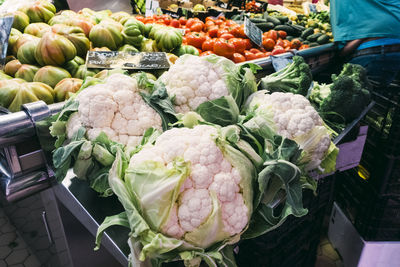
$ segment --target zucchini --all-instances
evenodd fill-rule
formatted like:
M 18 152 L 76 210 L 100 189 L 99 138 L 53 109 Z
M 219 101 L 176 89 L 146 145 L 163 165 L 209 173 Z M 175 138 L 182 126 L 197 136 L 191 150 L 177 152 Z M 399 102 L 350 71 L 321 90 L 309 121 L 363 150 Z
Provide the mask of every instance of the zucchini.
M 284 31 L 288 34 L 286 35 L 294 35 L 295 31 L 294 30 L 291 26 L 285 25 L 277 25 L 279 26 L 275 26 L 274 30 L 279 31 L 279 30 Z
M 305 44 L 309 45 L 310 43 L 310 42 L 306 40 L 301 42 L 304 44 Z
M 329 36 L 324 34 L 322 35 L 321 36 L 317 38 L 316 42 L 320 44 L 320 45 L 325 44 L 329 42 Z
M 269 16 L 266 18 L 267 22 L 272 22 L 275 26 L 280 25 L 281 25 L 281 23 L 279 19 Z
M 315 42 L 310 42 L 308 45 L 311 47 L 315 47 L 321 45 L 319 43 Z
M 300 37 L 304 39 L 305 39 L 309 36 L 313 34 L 314 34 L 314 30 L 311 28 L 307 28 L 309 29 L 305 29 L 302 33 Z
M 265 11 L 263 14 L 263 18 L 266 19 L 269 17 L 268 11 Z
M 302 42 L 307 41 L 303 39 L 304 38 L 298 37 L 296 38 Z
M 250 21 L 254 23 L 266 23 L 267 21 L 265 19 L 261 18 L 250 18 Z
M 316 42 L 318 38 L 323 34 L 319 33 L 316 33 L 314 34 L 313 34 L 307 37 L 307 40 L 311 42 Z
M 274 29 L 274 24 L 270 22 L 266 22 L 268 23 L 257 23 L 255 24 L 258 28 L 264 32 L 269 31 L 269 30 Z

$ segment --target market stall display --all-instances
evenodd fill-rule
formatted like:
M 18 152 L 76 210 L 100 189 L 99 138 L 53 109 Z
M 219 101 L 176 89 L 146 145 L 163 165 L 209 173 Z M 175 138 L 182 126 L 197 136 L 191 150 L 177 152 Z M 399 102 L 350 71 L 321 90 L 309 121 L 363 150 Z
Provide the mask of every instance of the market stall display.
M 118 199 L 119 214 L 101 214 L 96 242 L 99 247 L 104 230 L 113 225 L 120 225 L 130 229 L 119 237 L 129 243 L 131 256 L 125 260 L 133 264 L 151 264 L 157 266 L 167 262 L 183 262 L 187 266 L 211 265 L 235 265 L 235 256 L 239 263 L 247 256 L 233 251 L 234 247 L 264 236 L 298 217 L 309 223 L 308 207 L 312 217 L 320 223 L 326 203 L 303 204 L 303 194 L 309 196 L 318 184 L 313 177 L 335 173 L 338 150 L 334 139 L 351 122 L 358 118 L 371 101 L 363 69 L 353 65 L 345 65 L 341 73 L 333 76 L 330 85 L 313 82 L 312 69 L 300 55 L 287 60 L 288 64 L 275 72 L 266 74 L 255 60 L 295 50 L 305 50 L 313 41 L 324 45 L 330 38 L 325 14 L 289 17 L 275 11 L 268 11 L 261 16 L 250 14 L 251 20 L 264 30 L 262 47 L 256 48 L 245 33 L 244 27 L 231 19 L 206 17 L 205 21 L 195 18 L 172 19 L 169 15 L 133 16 L 125 12 L 97 11 L 85 8 L 78 12 L 66 10 L 56 14 L 48 1 L 37 1 L 34 5 L 18 10 L 9 45 L 10 57 L 0 78 L 0 105 L 17 112 L 23 104 L 39 100 L 49 103 L 64 101 L 62 110 L 55 114 L 46 110 L 45 121 L 33 120 L 43 149 L 51 152 L 50 166 L 60 186 L 70 183 L 71 174 L 85 190 L 93 189 L 97 196 Z M 91 50 L 106 51 L 156 52 L 160 51 L 180 56 L 170 60 L 171 66 L 168 71 L 160 71 L 157 76 L 117 69 L 108 70 L 90 69 L 85 64 L 86 53 Z M 350 112 L 339 107 L 338 103 L 347 99 L 344 86 L 362 100 L 349 99 L 348 107 L 358 104 L 356 111 Z M 29 106 L 22 107 L 31 115 Z

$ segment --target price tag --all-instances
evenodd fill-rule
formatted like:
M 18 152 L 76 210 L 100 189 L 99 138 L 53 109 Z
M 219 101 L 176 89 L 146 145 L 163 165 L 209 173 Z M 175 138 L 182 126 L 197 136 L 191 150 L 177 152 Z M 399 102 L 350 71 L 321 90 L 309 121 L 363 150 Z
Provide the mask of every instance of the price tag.
M 310 12 L 317 13 L 318 12 L 315 4 L 309 4 L 309 8 Z
M 105 51 L 89 51 L 87 55 L 87 68 L 94 68 L 109 69 L 116 68 L 138 70 L 163 69 L 169 69 L 170 66 L 168 60 L 166 53 L 162 52 L 141 52 L 137 53 L 131 52 Z
M 12 26 L 13 22 L 13 16 L 6 16 L 8 17 L 4 17 L 0 18 L 0 69 L 2 69 L 4 65 L 6 56 L 7 56 L 8 41 Z
M 245 33 L 249 39 L 259 46 L 261 47 L 262 45 L 262 31 L 253 23 L 246 17 L 245 16 L 244 23 L 244 27 Z

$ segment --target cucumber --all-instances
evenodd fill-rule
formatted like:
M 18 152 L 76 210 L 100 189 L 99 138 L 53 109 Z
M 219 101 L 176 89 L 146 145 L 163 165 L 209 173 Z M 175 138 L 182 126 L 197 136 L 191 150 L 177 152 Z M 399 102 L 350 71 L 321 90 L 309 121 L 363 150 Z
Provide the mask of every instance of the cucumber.
M 266 22 L 268 23 L 257 23 L 255 24 L 258 28 L 264 32 L 269 31 L 269 30 L 274 29 L 274 24 L 270 22 Z
M 291 26 L 285 25 L 277 25 L 279 26 L 275 26 L 274 30 L 278 31 L 280 30 L 284 31 L 289 35 L 294 35 L 295 32 Z
M 309 28 L 305 29 L 302 33 L 300 37 L 304 39 L 306 39 L 306 38 L 314 33 L 314 30 L 312 28 Z
M 315 47 L 321 45 L 319 43 L 315 42 L 310 42 L 309 45 L 311 47 Z
M 280 25 L 281 25 L 281 23 L 279 19 L 269 16 L 266 18 L 267 22 L 272 22 L 275 26 Z
M 321 36 L 317 38 L 316 42 L 320 44 L 320 45 L 325 44 L 329 42 L 329 36 L 328 36 L 324 34 L 322 35 Z
M 304 38 L 298 37 L 296 38 L 302 42 L 307 41 L 303 39 Z
M 284 24 L 288 22 L 289 20 L 290 19 L 286 16 L 277 16 L 274 18 L 276 18 L 282 23 L 280 24 Z
M 265 19 L 261 18 L 250 18 L 250 21 L 254 23 L 266 23 L 267 21 Z
M 292 27 L 299 31 L 303 32 L 306 28 L 304 26 L 298 25 L 292 25 Z
M 265 11 L 263 14 L 263 18 L 266 19 L 269 17 L 268 11 Z
M 318 38 L 323 34 L 319 33 L 316 33 L 314 34 L 313 34 L 307 37 L 307 40 L 311 42 L 316 42 Z
M 304 44 L 305 44 L 309 45 L 310 43 L 310 42 L 306 40 L 301 42 Z
M 294 25 L 287 25 L 292 28 L 292 33 L 293 33 L 292 35 L 296 37 L 299 37 L 301 35 L 302 31 L 300 27 L 302 26 Z

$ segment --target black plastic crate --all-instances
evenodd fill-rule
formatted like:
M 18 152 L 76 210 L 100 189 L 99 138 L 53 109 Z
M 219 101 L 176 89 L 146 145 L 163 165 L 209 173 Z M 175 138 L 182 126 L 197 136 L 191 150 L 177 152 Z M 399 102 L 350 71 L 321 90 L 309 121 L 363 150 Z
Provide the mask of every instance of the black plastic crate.
M 325 215 L 329 212 L 329 206 L 331 208 L 333 188 L 335 176 L 329 176 L 319 180 L 318 185 L 317 195 L 315 195 L 309 190 L 303 191 L 303 201 L 304 205 L 309 211 L 307 215 L 297 218 L 293 216 L 289 216 L 283 224 L 278 228 L 259 237 L 253 239 L 241 241 L 239 245 L 239 251 L 236 257 L 238 266 L 249 266 L 272 267 L 276 266 L 283 267 L 290 267 L 294 266 L 305 267 L 314 266 L 318 246 L 323 223 Z
M 375 104 L 371 110 L 367 114 L 363 120 L 369 127 L 368 136 L 369 141 L 373 144 L 378 152 L 385 154 L 397 156 L 400 155 L 400 86 L 394 93 L 392 88 L 386 88 L 379 92 L 372 92 L 372 98 L 375 102 Z
M 335 196 L 335 200 L 345 212 L 347 216 L 353 223 L 360 234 L 365 240 L 382 241 L 400 241 L 400 196 L 383 196 L 377 193 L 370 183 L 360 177 L 356 170 L 351 170 L 337 175 Z

